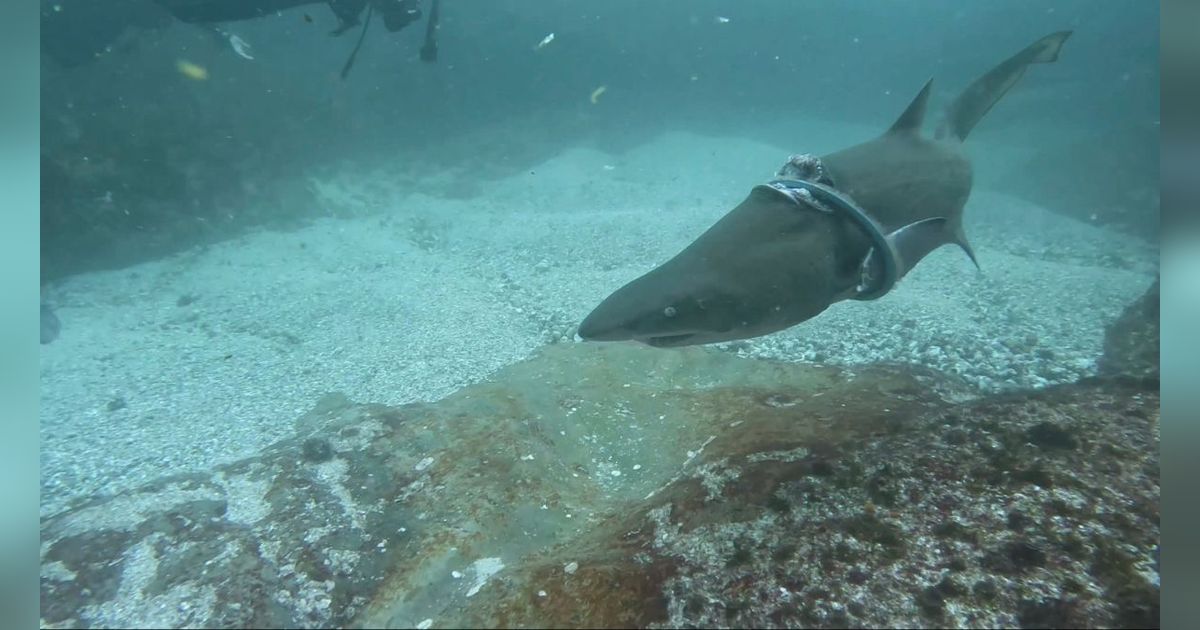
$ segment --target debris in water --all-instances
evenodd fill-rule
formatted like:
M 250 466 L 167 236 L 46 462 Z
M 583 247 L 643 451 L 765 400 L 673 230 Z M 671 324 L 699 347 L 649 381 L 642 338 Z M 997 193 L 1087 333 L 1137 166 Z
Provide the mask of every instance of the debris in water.
M 569 575 L 574 574 L 578 570 L 579 566 L 577 562 L 573 561 L 564 566 L 564 572 Z
M 600 96 L 607 91 L 607 85 L 601 85 L 592 91 L 590 96 L 590 100 L 592 104 L 597 104 Z
M 238 55 L 248 60 L 255 60 L 251 52 L 251 45 L 240 37 L 234 34 L 228 34 L 228 40 L 231 46 Z
M 555 38 L 555 33 L 551 32 L 540 41 L 534 48 L 535 51 L 539 50 L 543 48 L 547 45 L 551 43 Z
M 179 60 L 176 65 L 178 71 L 186 77 L 193 80 L 202 81 L 208 79 L 208 71 L 203 67 L 191 62 L 184 60 Z

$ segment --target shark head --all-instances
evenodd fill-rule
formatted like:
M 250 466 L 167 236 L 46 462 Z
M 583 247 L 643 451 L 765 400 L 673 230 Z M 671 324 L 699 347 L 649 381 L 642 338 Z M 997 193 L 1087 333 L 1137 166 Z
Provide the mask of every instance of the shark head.
M 716 278 L 706 273 L 685 272 L 676 266 L 664 265 L 618 289 L 593 310 L 580 325 L 578 333 L 581 338 L 591 341 L 638 341 L 656 347 L 669 347 L 718 342 L 742 337 L 737 332 L 740 323 L 745 321 L 744 314 L 739 312 L 740 299 L 735 287 L 727 287 Z
M 613 292 L 585 318 L 577 333 L 587 341 L 637 341 L 656 347 L 687 346 L 750 338 L 781 330 L 812 317 L 824 310 L 834 300 L 832 284 L 837 281 L 828 220 L 815 212 L 798 212 L 793 205 L 779 200 L 775 194 L 753 192 L 746 201 L 673 258 Z

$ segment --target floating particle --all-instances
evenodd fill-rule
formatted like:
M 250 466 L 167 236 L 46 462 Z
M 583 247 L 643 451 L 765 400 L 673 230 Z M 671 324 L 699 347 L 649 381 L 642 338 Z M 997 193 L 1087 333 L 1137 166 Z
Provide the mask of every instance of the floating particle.
M 451 572 L 451 576 L 455 579 L 460 579 L 463 577 L 463 573 L 459 571 L 455 570 Z
M 208 79 L 208 71 L 203 67 L 191 62 L 184 60 L 178 60 L 176 66 L 178 71 L 187 78 L 198 81 L 202 81 Z
M 417 471 L 423 471 L 430 467 L 435 461 L 433 457 L 425 457 L 417 463 L 413 468 Z
M 640 464 L 636 464 L 633 466 L 633 470 L 639 470 L 643 467 Z
M 597 104 L 600 96 L 607 91 L 607 85 L 601 85 L 593 90 L 590 96 L 590 102 L 593 104 Z
M 537 594 L 540 597 L 546 597 L 548 593 L 544 590 L 539 590 Z
M 579 566 L 577 562 L 573 561 L 564 566 L 564 572 L 569 575 L 574 574 L 578 570 Z
M 231 34 L 227 37 L 231 46 L 238 55 L 249 60 L 254 60 L 252 53 L 252 48 L 250 44 L 235 34 Z
M 555 39 L 555 35 L 552 31 L 542 39 L 534 48 L 535 51 L 539 50 L 543 48 L 547 45 L 551 43 Z
M 416 624 L 416 628 L 419 630 L 426 630 L 432 627 L 433 621 L 430 617 Z
M 530 461 L 534 460 L 534 455 L 530 454 L 528 454 L 521 457 L 521 460 L 526 461 Z
M 719 24 L 725 24 L 731 22 L 730 18 L 725 17 L 721 16 L 716 16 L 715 18 L 715 22 Z
M 615 469 L 610 472 L 610 474 L 614 477 L 618 477 L 621 475 L 621 471 L 619 469 Z

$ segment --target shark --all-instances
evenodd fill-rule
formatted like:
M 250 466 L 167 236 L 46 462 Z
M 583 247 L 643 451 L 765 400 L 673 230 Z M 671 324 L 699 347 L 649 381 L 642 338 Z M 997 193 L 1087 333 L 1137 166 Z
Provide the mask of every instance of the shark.
M 931 78 L 887 131 L 872 140 L 823 156 L 793 154 L 771 181 L 753 187 L 746 198 L 674 257 L 614 291 L 587 315 L 576 332 L 584 341 L 634 341 L 657 347 L 689 346 L 752 338 L 783 330 L 815 317 L 841 300 L 877 300 L 885 295 L 930 252 L 944 245 L 958 245 L 978 268 L 977 258 L 963 230 L 962 217 L 972 187 L 973 169 L 963 145 L 972 129 L 1033 64 L 1054 63 L 1072 31 L 1058 31 L 1036 41 L 973 81 L 949 105 L 932 135 L 922 134 L 932 83 Z

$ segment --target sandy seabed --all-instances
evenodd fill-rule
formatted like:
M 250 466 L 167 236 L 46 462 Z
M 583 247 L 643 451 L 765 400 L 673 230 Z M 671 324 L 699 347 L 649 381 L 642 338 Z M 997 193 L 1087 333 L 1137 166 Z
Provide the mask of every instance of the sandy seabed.
M 331 207 L 363 209 L 360 218 L 327 218 L 292 232 L 261 232 L 127 269 L 76 275 L 49 288 L 44 295 L 63 322 L 61 337 L 41 350 L 42 514 L 54 514 L 75 498 L 127 489 L 171 473 L 202 470 L 253 454 L 295 431 L 293 421 L 327 393 L 338 392 L 357 402 L 399 403 L 436 400 L 554 341 L 570 342 L 576 325 L 607 293 L 673 255 L 742 199 L 787 158 L 778 148 L 742 139 L 668 133 L 622 156 L 570 148 L 525 173 L 463 191 L 453 175 L 408 186 L 402 174 L 349 175 L 316 183 Z M 1153 282 L 1158 252 L 1136 239 L 1054 214 L 1016 198 L 977 188 L 967 208 L 967 229 L 984 270 L 978 273 L 961 252 L 947 246 L 932 254 L 882 301 L 838 303 L 816 319 L 772 336 L 713 348 L 756 357 L 849 364 L 883 361 L 918 363 L 959 375 L 982 391 L 1042 386 L 1094 373 L 1105 326 Z M 824 127 L 816 144 L 845 135 Z

